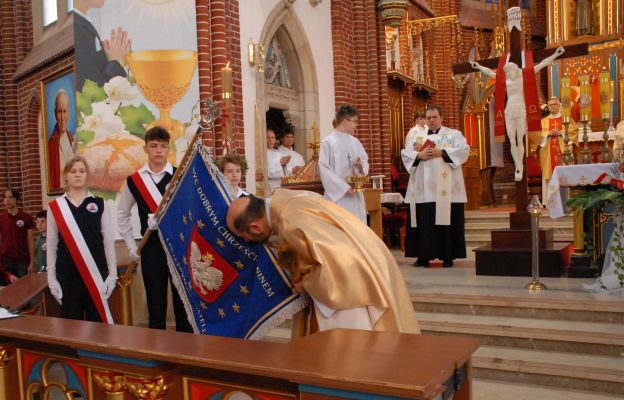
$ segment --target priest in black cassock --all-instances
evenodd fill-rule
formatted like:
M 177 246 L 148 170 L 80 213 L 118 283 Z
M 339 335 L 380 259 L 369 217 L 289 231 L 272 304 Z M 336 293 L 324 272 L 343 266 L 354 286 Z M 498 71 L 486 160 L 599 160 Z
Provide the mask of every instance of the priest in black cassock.
M 429 106 L 426 112 L 428 131 L 421 131 L 405 144 L 405 148 L 401 153 L 403 163 L 410 176 L 405 202 L 410 205 L 410 219 L 406 238 L 405 257 L 418 257 L 415 266 L 428 267 L 430 259 L 442 259 L 444 267 L 452 267 L 454 259 L 466 257 L 466 251 L 464 231 L 464 204 L 467 200 L 462 170 L 462 166 L 468 159 L 470 147 L 461 132 L 442 126 L 442 112 L 438 106 Z

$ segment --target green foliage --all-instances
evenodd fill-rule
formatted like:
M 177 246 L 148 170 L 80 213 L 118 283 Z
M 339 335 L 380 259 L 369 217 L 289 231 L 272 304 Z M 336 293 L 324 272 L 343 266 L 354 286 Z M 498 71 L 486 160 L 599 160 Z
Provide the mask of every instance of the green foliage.
M 78 131 L 77 135 L 78 143 L 81 148 L 88 143 L 93 140 L 95 136 L 95 132 L 86 130 L 80 130 L 82 131 Z
M 624 205 L 624 193 L 608 189 L 601 188 L 596 190 L 582 192 L 567 200 L 566 207 L 574 209 L 591 209 L 595 207 L 602 208 L 606 202 L 610 202 L 615 203 L 616 206 Z
M 103 88 L 99 87 L 96 83 L 90 80 L 85 80 L 82 92 L 77 92 L 76 96 L 77 108 L 78 111 L 77 120 L 79 126 L 84 123 L 84 117 L 88 116 L 92 114 L 92 103 L 106 100 L 107 96 Z
M 612 262 L 615 268 L 615 273 L 619 279 L 620 285 L 624 287 L 624 221 L 622 215 L 624 212 L 624 192 L 617 187 L 622 185 L 622 181 L 618 179 L 610 179 L 608 186 L 593 190 L 587 190 L 579 193 L 566 201 L 566 207 L 576 210 L 581 210 L 596 209 L 596 213 L 604 209 L 606 204 L 610 203 L 614 205 L 617 211 L 614 217 L 615 226 L 611 242 L 609 249 L 611 253 L 611 260 L 607 260 L 607 263 Z M 591 259 L 591 268 L 597 268 L 597 262 L 594 258 L 594 251 L 593 240 L 591 236 L 586 234 L 584 238 L 585 255 Z M 619 176 L 619 164 L 615 163 L 611 176 Z
M 131 105 L 119 107 L 118 113 L 127 130 L 132 134 L 144 140 L 144 137 L 146 132 L 145 127 L 146 125 L 155 120 L 155 117 L 149 109 L 143 104 L 137 106 Z

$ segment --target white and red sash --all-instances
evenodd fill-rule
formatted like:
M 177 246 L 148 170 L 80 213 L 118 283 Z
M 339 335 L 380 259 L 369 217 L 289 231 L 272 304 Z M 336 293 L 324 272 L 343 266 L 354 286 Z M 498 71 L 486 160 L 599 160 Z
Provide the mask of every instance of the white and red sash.
M 156 185 L 153 181 L 149 176 L 149 174 L 141 174 L 138 170 L 130 176 L 141 196 L 144 200 L 152 213 L 155 213 L 162 199 L 162 195 Z
M 60 234 L 65 242 L 72 257 L 94 303 L 99 315 L 103 322 L 110 324 L 114 323 L 107 301 L 103 294 L 104 292 L 104 282 L 98 269 L 95 261 L 70 209 L 65 198 L 61 197 L 49 203 L 49 208 L 55 220 Z

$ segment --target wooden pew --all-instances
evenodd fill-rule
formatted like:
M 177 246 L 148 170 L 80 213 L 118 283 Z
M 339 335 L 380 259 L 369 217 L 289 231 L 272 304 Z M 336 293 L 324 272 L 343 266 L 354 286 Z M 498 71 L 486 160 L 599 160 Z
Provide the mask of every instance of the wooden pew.
M 320 400 L 342 398 L 365 399 L 447 399 L 454 395 L 454 399 L 471 399 L 470 356 L 478 346 L 478 340 L 467 338 L 343 330 L 326 331 L 285 344 L 205 336 L 135 327 L 29 316 L 0 321 L 0 361 L 4 366 L 0 371 L 0 398 L 10 400 L 30 398 L 54 385 L 83 394 L 87 399 L 128 399 L 135 398 L 176 399 L 241 398 Z M 64 366 L 66 376 L 74 377 L 73 386 L 52 381 L 45 368 L 51 360 Z M 47 376 L 46 387 L 36 380 L 39 376 Z M 151 391 L 150 397 L 143 397 Z

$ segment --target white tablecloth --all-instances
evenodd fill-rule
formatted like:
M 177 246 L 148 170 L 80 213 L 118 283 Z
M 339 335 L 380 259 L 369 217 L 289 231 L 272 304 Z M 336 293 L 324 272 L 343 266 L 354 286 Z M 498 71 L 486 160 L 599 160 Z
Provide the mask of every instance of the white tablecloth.
M 565 215 L 565 210 L 564 205 L 569 197 L 570 187 L 579 186 L 584 186 L 593 184 L 599 176 L 603 173 L 616 177 L 618 176 L 617 163 L 599 163 L 597 164 L 589 164 L 565 166 L 557 166 L 554 170 L 548 188 L 548 207 L 550 217 L 554 219 L 559 218 Z
M 404 199 L 401 193 L 381 193 L 381 202 L 383 203 L 400 204 L 404 202 Z

